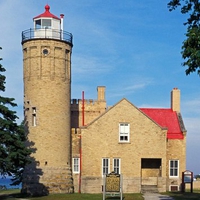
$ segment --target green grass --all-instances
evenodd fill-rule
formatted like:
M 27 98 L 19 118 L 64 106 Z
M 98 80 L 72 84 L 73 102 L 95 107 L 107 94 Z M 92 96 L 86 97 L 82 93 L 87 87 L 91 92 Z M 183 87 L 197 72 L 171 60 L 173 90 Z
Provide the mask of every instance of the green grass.
M 74 200 L 102 200 L 102 194 L 80 194 L 76 193 L 72 194 L 52 194 L 47 196 L 41 197 L 26 197 L 21 195 L 19 190 L 2 190 L 4 191 L 0 191 L 0 200 L 16 200 L 20 198 L 20 200 L 22 199 L 35 200 Z M 126 200 L 143 200 L 143 198 L 141 194 L 123 194 L 123 199 Z M 107 197 L 106 200 L 118 200 L 121 198 L 115 197 Z
M 165 194 L 170 196 L 174 198 L 176 200 L 200 200 L 200 191 L 196 190 L 195 191 L 194 190 L 192 194 L 190 191 L 184 192 L 186 193 L 177 192 L 173 192 L 165 193 Z

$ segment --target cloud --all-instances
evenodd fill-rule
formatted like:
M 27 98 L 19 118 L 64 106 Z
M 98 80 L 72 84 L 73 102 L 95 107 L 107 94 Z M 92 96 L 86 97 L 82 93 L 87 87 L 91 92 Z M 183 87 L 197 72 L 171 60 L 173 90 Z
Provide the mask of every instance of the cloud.
M 200 114 L 199 109 L 196 108 L 200 108 L 200 98 L 196 97 L 193 99 L 192 98 L 194 97 L 190 96 L 191 100 L 184 101 L 182 104 L 183 108 L 184 108 L 184 112 L 186 116 L 190 115 L 197 116 L 200 118 Z
M 102 63 L 100 59 L 101 58 L 96 57 L 92 57 L 92 56 L 88 58 L 87 56 L 83 55 L 81 56 L 75 56 L 73 59 L 73 64 L 72 69 L 73 67 L 73 73 L 77 76 L 81 76 L 83 77 L 88 76 L 86 77 L 95 75 L 109 72 L 111 69 L 112 71 L 112 66 L 111 66 L 107 63 Z

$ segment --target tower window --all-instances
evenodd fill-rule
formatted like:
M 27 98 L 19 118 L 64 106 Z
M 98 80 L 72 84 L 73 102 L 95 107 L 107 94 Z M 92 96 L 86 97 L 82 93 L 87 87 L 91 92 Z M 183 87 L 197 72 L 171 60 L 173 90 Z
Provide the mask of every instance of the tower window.
M 48 54 L 48 49 L 43 49 L 43 54 L 46 55 Z
M 42 27 L 44 28 L 48 28 L 46 29 L 51 28 L 51 19 L 42 19 Z
M 41 18 L 40 20 L 36 20 L 35 23 L 35 28 L 37 29 L 41 29 Z
M 35 29 L 42 29 L 40 28 L 46 29 L 51 28 L 51 19 L 38 19 L 40 20 L 36 20 L 35 23 Z
M 32 126 L 36 126 L 36 107 L 33 107 L 32 110 Z

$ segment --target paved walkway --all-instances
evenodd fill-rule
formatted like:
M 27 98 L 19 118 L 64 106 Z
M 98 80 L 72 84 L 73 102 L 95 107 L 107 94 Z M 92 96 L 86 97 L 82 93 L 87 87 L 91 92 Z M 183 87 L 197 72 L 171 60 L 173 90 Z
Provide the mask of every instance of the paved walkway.
M 173 198 L 166 195 L 162 195 L 158 193 L 145 193 L 144 195 L 143 193 L 144 200 L 173 200 Z

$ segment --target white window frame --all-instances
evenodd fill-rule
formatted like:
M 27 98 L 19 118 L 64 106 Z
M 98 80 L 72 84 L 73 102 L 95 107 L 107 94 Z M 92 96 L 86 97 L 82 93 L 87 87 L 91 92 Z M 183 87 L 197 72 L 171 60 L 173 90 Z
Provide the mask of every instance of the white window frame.
M 119 158 L 113 158 L 113 171 L 116 173 L 121 174 L 121 159 Z M 117 163 L 114 161 L 119 161 Z
M 175 159 L 171 160 L 169 160 L 169 177 L 171 177 L 175 178 L 179 177 L 179 160 Z M 177 167 L 175 166 L 175 162 L 177 162 Z M 171 168 L 171 163 L 173 163 L 173 165 Z M 177 175 L 173 175 L 176 173 L 177 173 Z M 172 170 L 172 174 L 171 172 Z
M 102 176 L 106 175 L 105 175 L 110 173 L 110 158 L 102 158 Z M 107 165 L 105 165 L 105 162 L 103 162 L 107 160 Z M 104 173 L 105 170 L 107 171 L 107 173 Z M 107 170 L 106 169 L 107 169 Z
M 73 163 L 72 161 L 73 165 L 73 173 L 76 174 L 80 173 L 80 158 L 76 157 L 77 158 L 73 158 Z
M 126 143 L 130 141 L 130 124 L 128 123 L 119 123 L 119 142 L 122 143 Z M 127 136 L 127 140 L 126 138 Z

